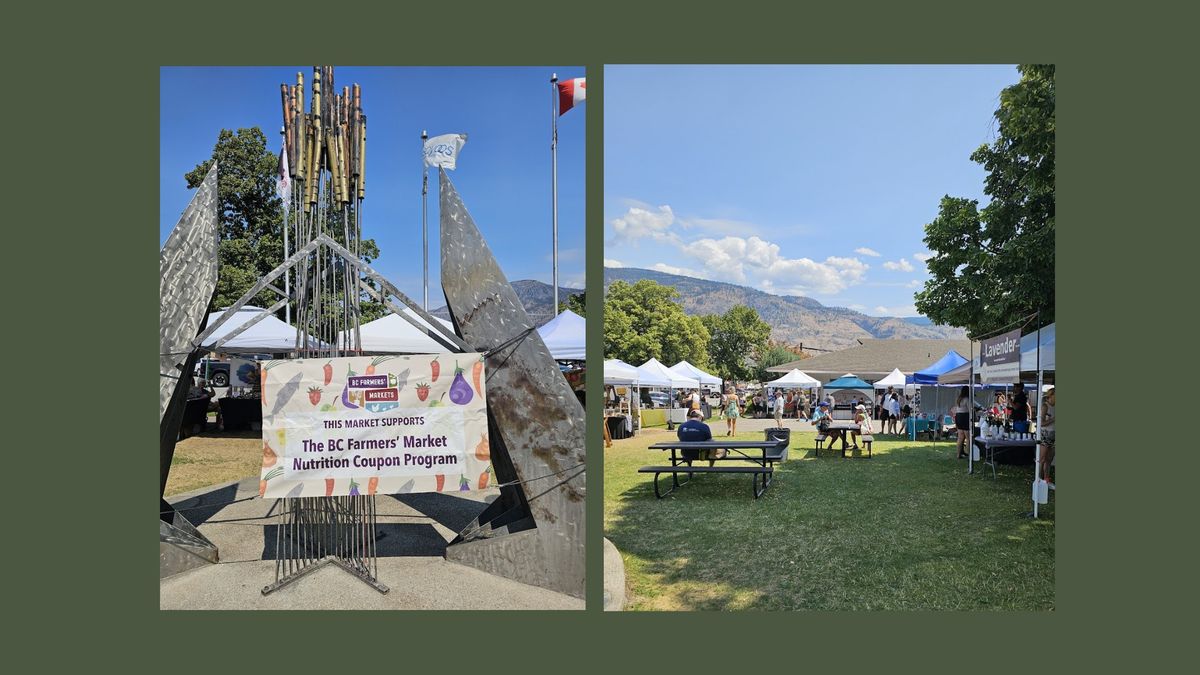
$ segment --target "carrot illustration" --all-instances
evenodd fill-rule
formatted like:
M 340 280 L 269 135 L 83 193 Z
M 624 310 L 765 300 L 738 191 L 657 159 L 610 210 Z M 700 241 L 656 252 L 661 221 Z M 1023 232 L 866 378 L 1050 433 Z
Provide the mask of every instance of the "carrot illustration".
M 277 453 L 270 447 L 268 443 L 264 442 L 263 447 L 263 466 L 268 468 L 274 466 L 277 461 Z
M 368 482 L 367 491 L 368 495 L 375 495 L 377 491 L 378 487 L 379 479 L 378 477 L 371 477 Z
M 376 372 L 376 366 L 388 360 L 395 358 L 394 356 L 379 356 L 374 359 L 366 369 L 365 374 L 370 376 Z
M 332 380 L 333 370 L 331 362 L 327 362 L 323 367 L 324 385 L 329 385 Z
M 438 474 L 435 476 L 436 480 L 436 491 L 440 492 L 443 491 L 445 480 L 445 475 L 441 474 Z
M 335 481 L 335 479 L 331 478 L 325 478 L 325 496 L 331 496 L 333 492 Z
M 276 467 L 264 475 L 260 480 L 259 493 L 260 497 L 264 495 L 267 487 L 268 481 L 282 474 L 284 469 L 281 467 Z
M 440 364 L 437 359 L 437 357 L 430 363 L 431 371 L 431 381 L 435 383 L 438 379 L 440 372 Z
M 477 393 L 482 397 L 481 380 L 481 375 L 483 370 L 484 358 L 481 356 L 478 362 L 474 363 L 472 376 L 474 387 Z
M 490 464 L 480 476 L 478 484 L 478 489 L 481 490 L 485 489 L 487 487 L 489 480 L 489 476 L 491 469 Z

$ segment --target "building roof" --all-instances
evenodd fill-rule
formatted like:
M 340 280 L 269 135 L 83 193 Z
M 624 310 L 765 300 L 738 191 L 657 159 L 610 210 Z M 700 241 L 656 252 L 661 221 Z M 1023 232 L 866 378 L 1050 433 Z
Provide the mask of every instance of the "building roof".
M 930 365 L 942 357 L 951 349 L 968 356 L 972 345 L 969 340 L 939 339 L 862 339 L 859 346 L 778 365 L 766 370 L 783 373 L 796 369 L 824 382 L 851 372 L 869 382 L 880 379 L 897 369 L 909 375 Z

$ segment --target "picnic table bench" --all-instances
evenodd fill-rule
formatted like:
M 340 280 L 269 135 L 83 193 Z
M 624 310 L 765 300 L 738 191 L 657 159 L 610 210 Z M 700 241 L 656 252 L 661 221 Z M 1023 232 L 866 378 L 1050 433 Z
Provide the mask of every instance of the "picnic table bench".
M 771 484 L 774 463 L 786 460 L 788 443 L 783 441 L 668 441 L 652 444 L 649 449 L 670 450 L 671 466 L 646 466 L 639 468 L 638 473 L 654 473 L 654 494 L 660 499 L 668 495 L 678 487 L 687 483 L 694 473 L 738 474 L 752 474 L 752 486 L 755 499 L 759 498 Z M 677 456 L 680 450 L 720 450 L 735 451 L 738 455 L 728 454 L 721 458 L 714 458 L 713 461 L 750 461 L 754 466 L 692 466 L 692 460 Z M 660 490 L 659 483 L 660 474 L 672 474 L 672 487 L 664 492 Z M 682 473 L 688 475 L 688 480 L 680 482 L 678 476 Z
M 848 431 L 860 431 L 860 425 L 854 423 L 840 422 L 835 422 L 826 427 L 826 432 L 831 431 L 841 431 L 841 457 L 846 458 Z M 814 452 L 819 458 L 819 452 L 827 438 L 827 434 L 818 430 L 815 440 L 815 445 Z M 864 447 L 867 451 L 867 458 L 872 457 L 872 441 L 864 440 Z M 833 449 L 832 443 L 828 449 Z

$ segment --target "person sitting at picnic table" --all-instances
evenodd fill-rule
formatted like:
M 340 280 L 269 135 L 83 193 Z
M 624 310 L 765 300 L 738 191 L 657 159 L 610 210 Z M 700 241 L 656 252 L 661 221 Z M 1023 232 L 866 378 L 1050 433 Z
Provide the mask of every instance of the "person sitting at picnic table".
M 842 434 L 841 430 L 833 430 L 829 429 L 832 422 L 832 418 L 829 411 L 829 404 L 825 401 L 821 401 L 812 416 L 811 421 L 816 427 L 819 434 L 826 435 L 830 445 L 832 447 L 833 441 L 842 438 Z
M 1047 482 L 1049 489 L 1055 489 L 1055 484 L 1051 481 L 1050 470 L 1050 465 L 1054 459 L 1055 453 L 1055 432 L 1054 428 L 1055 416 L 1054 410 L 1055 406 L 1055 387 L 1050 387 L 1044 396 L 1040 407 L 1039 422 L 1040 435 L 1039 460 L 1044 480 Z
M 867 436 L 871 436 L 871 417 L 865 404 L 859 403 L 855 407 L 854 423 L 859 426 L 859 430 L 851 430 L 851 439 L 852 445 L 851 450 L 856 450 L 859 448 L 858 441 L 860 434 Z
M 702 421 L 700 410 L 690 410 L 687 415 L 687 420 L 677 428 L 677 438 L 682 442 L 696 442 L 711 441 L 713 437 L 710 427 Z M 689 462 L 699 459 L 708 459 L 711 467 L 716 463 L 712 460 L 723 458 L 727 452 L 723 449 L 715 450 L 701 450 L 685 448 L 681 452 L 682 459 Z

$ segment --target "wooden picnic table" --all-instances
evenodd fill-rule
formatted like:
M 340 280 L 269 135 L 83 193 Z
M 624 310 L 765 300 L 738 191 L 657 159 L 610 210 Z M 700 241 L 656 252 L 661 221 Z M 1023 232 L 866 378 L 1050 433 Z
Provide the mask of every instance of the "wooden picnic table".
M 756 499 L 762 495 L 772 482 L 774 463 L 785 461 L 787 454 L 787 443 L 783 441 L 712 441 L 666 441 L 653 444 L 648 449 L 670 450 L 671 466 L 648 466 L 638 469 L 639 473 L 654 473 L 654 493 L 660 499 L 673 492 L 676 488 L 689 482 L 693 473 L 752 473 L 753 491 Z M 712 461 L 745 461 L 756 465 L 751 467 L 723 466 L 697 467 L 692 465 L 692 460 L 679 457 L 678 452 L 682 450 L 722 450 L 737 452 L 737 456 L 729 454 L 721 458 L 713 458 Z M 662 473 L 671 473 L 673 487 L 665 492 L 661 491 L 658 484 L 659 478 Z M 677 478 L 680 473 L 688 473 L 688 480 L 681 483 Z

